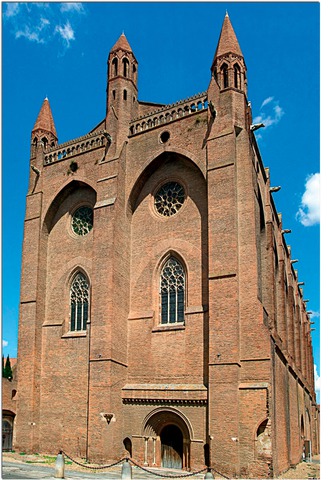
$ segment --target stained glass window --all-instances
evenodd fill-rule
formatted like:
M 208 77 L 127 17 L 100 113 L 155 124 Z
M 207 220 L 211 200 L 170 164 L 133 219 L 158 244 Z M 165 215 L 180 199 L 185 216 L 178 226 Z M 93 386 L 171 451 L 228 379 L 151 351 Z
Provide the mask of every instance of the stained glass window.
M 155 196 L 155 206 L 158 212 L 162 215 L 168 217 L 176 214 L 183 204 L 185 199 L 185 194 L 183 186 L 176 182 L 168 182 L 161 187 L 158 191 Z
M 161 294 L 161 324 L 172 324 L 184 322 L 184 303 L 185 281 L 185 274 L 182 266 L 178 260 L 173 257 L 170 257 L 163 267 L 161 275 L 160 296 Z
M 78 235 L 83 236 L 87 234 L 92 229 L 93 225 L 93 212 L 92 208 L 86 206 L 82 206 L 75 211 L 72 217 L 72 228 L 74 232 Z
M 70 297 L 71 312 L 70 331 L 77 331 L 86 330 L 86 326 L 88 318 L 89 306 L 89 284 L 87 279 L 82 273 L 78 273 L 74 278 L 71 286 Z

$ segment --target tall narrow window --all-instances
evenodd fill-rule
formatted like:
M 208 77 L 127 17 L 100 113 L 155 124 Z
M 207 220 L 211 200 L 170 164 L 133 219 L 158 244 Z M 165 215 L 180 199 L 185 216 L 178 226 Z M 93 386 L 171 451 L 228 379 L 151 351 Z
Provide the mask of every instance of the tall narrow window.
M 127 58 L 124 58 L 123 61 L 123 75 L 124 77 L 128 77 L 129 75 L 129 62 Z
M 241 73 L 240 68 L 238 64 L 235 64 L 234 67 L 234 84 L 235 88 L 241 89 Z
M 185 287 L 185 275 L 183 267 L 178 260 L 173 257 L 170 257 L 165 264 L 162 270 L 160 287 L 161 307 L 161 324 L 169 324 L 184 323 L 184 309 Z
M 227 88 L 229 86 L 228 77 L 228 68 L 227 64 L 223 64 L 220 70 L 221 74 L 221 80 L 223 87 L 223 88 Z
M 112 74 L 113 76 L 117 76 L 118 74 L 118 59 L 115 57 L 112 62 Z
M 86 276 L 79 272 L 74 278 L 71 286 L 70 297 L 71 312 L 70 331 L 81 331 L 86 330 L 86 325 L 88 320 L 89 304 L 89 284 Z

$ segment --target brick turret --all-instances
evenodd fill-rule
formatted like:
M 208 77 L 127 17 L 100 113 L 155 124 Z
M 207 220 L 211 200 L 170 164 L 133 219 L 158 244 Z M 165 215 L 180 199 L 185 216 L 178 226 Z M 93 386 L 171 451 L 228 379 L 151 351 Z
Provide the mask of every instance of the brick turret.
M 111 149 L 112 155 L 118 156 L 122 146 L 128 134 L 129 123 L 137 113 L 137 68 L 138 64 L 136 59 L 125 35 L 122 33 L 118 40 L 112 48 L 109 54 L 108 61 L 107 92 L 106 125 L 106 129 L 110 134 L 112 138 L 112 144 Z
M 246 67 L 243 55 L 229 17 L 227 13 L 226 13 L 217 47 L 211 68 L 212 74 L 220 89 L 233 88 L 244 91 L 247 94 Z
M 40 142 L 44 149 L 45 148 L 55 146 L 57 145 L 58 139 L 54 122 L 50 105 L 48 98 L 45 98 L 34 126 L 32 131 L 31 140 L 32 146 L 36 147 Z

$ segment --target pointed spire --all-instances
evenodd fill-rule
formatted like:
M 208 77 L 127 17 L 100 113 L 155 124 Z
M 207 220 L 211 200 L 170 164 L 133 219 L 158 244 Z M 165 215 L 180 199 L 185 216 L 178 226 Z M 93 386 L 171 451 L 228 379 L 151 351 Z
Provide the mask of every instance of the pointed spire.
M 113 52 L 120 49 L 121 50 L 127 51 L 133 53 L 128 41 L 124 33 L 125 32 L 123 32 L 115 44 L 112 48 L 110 52 L 112 53 Z
M 243 56 L 235 33 L 233 28 L 227 10 L 222 27 L 220 36 L 216 52 L 214 58 L 230 52 L 238 55 Z
M 38 116 L 32 131 L 33 132 L 37 130 L 43 130 L 48 132 L 52 134 L 57 138 L 57 135 L 50 105 L 48 98 L 46 97 L 44 100 Z

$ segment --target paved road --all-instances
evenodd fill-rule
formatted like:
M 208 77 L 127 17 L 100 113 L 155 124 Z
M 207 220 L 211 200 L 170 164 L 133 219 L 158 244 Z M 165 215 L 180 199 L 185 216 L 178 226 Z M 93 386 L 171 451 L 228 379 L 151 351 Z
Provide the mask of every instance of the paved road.
M 54 467 L 31 464 L 10 462 L 4 461 L 2 464 L 2 478 L 5 479 L 17 480 L 24 479 L 54 479 L 55 472 Z M 87 480 L 117 480 L 121 479 L 121 465 L 99 473 L 94 473 L 94 470 L 83 472 L 65 469 L 65 479 L 70 480 L 82 479 Z M 152 469 L 153 474 L 146 472 L 136 467 L 132 467 L 132 476 L 133 480 L 138 480 L 151 479 L 155 480 L 163 477 L 154 475 L 154 473 L 159 473 L 172 476 L 178 476 L 180 472 L 183 476 L 188 472 L 182 471 L 167 471 L 163 472 L 163 470 Z M 195 479 L 199 480 L 204 478 L 204 473 L 195 475 L 189 476 L 190 480 Z

